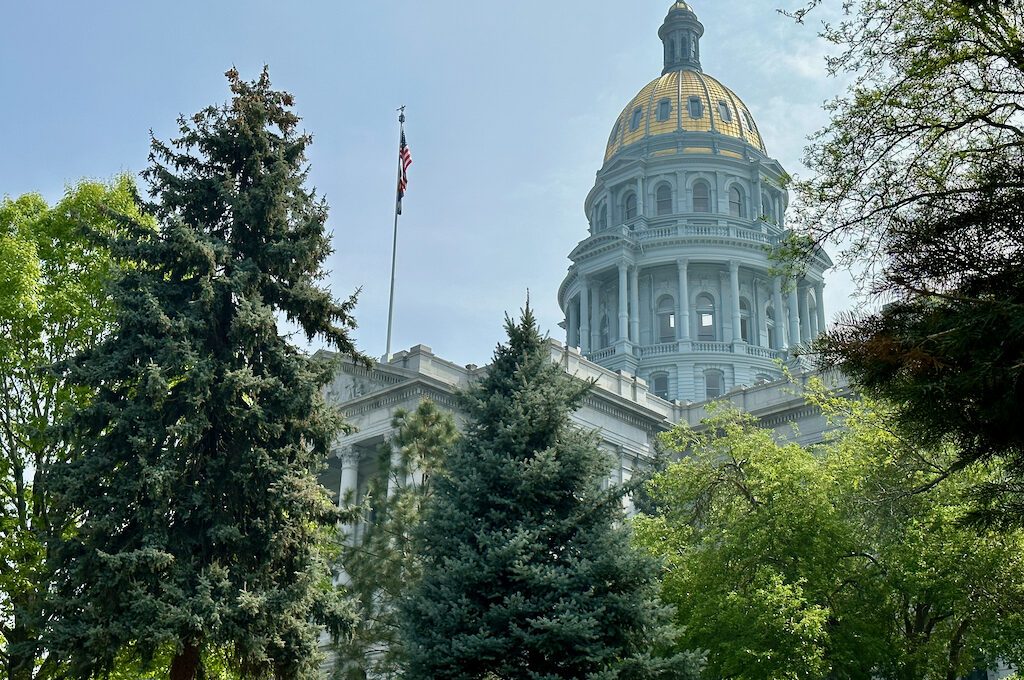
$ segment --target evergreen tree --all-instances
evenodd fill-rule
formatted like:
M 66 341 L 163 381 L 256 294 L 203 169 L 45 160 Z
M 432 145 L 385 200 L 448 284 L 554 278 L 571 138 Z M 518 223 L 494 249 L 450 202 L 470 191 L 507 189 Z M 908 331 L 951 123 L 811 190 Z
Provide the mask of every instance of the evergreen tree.
M 463 396 L 469 425 L 436 481 L 416 542 L 423 559 L 422 576 L 402 605 L 402 621 L 411 678 L 593 678 L 688 677 L 688 660 L 652 661 L 648 652 L 661 633 L 661 610 L 656 603 L 655 564 L 629 547 L 630 535 L 623 523 L 620 489 L 601 490 L 611 461 L 597 449 L 595 437 L 570 425 L 569 415 L 592 387 L 567 375 L 554 363 L 527 304 L 519 324 L 507 319 L 508 345 L 498 345 L 489 373 Z
M 317 638 L 322 624 L 336 634 L 348 618 L 333 590 L 323 547 L 340 515 L 315 477 L 341 422 L 320 395 L 333 367 L 314 361 L 289 343 L 278 329 L 278 316 L 297 324 L 309 338 L 322 336 L 347 356 L 359 356 L 351 340 L 353 297 L 339 304 L 318 283 L 330 246 L 324 227 L 327 205 L 305 186 L 307 135 L 298 131 L 290 94 L 272 90 L 266 68 L 258 80 L 245 83 L 234 69 L 227 73 L 232 100 L 179 121 L 180 137 L 169 143 L 153 140 L 150 167 L 145 174 L 156 201 L 146 209 L 158 219 L 157 229 L 125 218 L 126 236 L 108 244 L 116 257 L 133 263 L 122 268 L 110 290 L 116 307 L 114 332 L 70 366 L 72 381 L 97 395 L 68 422 L 71 462 L 48 471 L 52 492 L 77 518 L 78 530 L 63 541 L 55 559 L 59 620 L 51 633 L 50 652 L 69 661 L 73 678 L 102 677 L 120 660 L 161 658 L 169 652 L 171 680 L 188 680 L 204 674 L 203 657 L 228 655 L 243 678 L 315 678 Z
M 337 660 L 333 677 L 346 680 L 370 677 L 381 679 L 403 677 L 406 659 L 398 622 L 398 603 L 419 576 L 420 562 L 413 548 L 413 534 L 421 520 L 423 506 L 430 494 L 433 480 L 459 436 L 453 417 L 440 409 L 431 400 L 423 400 L 413 412 L 398 411 L 391 422 L 397 433 L 380 449 L 378 473 L 370 482 L 362 508 L 365 524 L 361 530 L 346 537 L 341 549 L 340 565 L 344 571 L 345 591 L 354 602 L 358 620 L 352 634 L 336 645 Z

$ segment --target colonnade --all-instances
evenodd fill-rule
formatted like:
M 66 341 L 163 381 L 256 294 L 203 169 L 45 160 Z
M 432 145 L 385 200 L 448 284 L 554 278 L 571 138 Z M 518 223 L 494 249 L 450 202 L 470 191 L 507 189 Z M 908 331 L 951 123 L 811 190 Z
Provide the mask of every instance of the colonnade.
M 824 284 L 820 281 L 790 281 L 788 287 L 781 276 L 759 277 L 761 281 L 770 282 L 770 301 L 774 311 L 773 325 L 769 327 L 767 318 L 758 327 L 757 334 L 753 332 L 754 309 L 751 308 L 749 342 L 743 339 L 740 285 L 740 265 L 739 261 L 711 262 L 701 260 L 698 264 L 720 265 L 727 268 L 727 281 L 724 277 L 720 297 L 728 300 L 728 310 L 731 316 L 731 338 L 716 335 L 718 342 L 744 342 L 758 346 L 761 327 L 768 327 L 769 343 L 777 349 L 784 347 L 786 337 L 790 347 L 808 342 L 825 330 L 826 318 L 822 301 Z M 608 329 L 602 328 L 602 286 L 610 277 L 617 280 L 616 300 L 617 304 L 617 341 L 627 340 L 634 344 L 641 344 L 640 294 L 639 287 L 641 266 L 621 258 L 612 269 L 578 274 L 578 295 L 570 299 L 566 315 L 568 345 L 579 346 L 584 353 L 602 349 L 611 343 L 611 310 L 606 311 Z M 676 291 L 676 340 L 691 340 L 690 259 L 680 258 L 675 261 L 678 281 Z M 813 291 L 814 298 L 813 311 L 808 302 L 808 294 Z M 788 290 L 787 306 L 783 305 L 783 288 Z M 603 330 L 608 332 L 607 343 L 602 341 Z M 761 304 L 758 310 L 759 315 L 765 305 Z

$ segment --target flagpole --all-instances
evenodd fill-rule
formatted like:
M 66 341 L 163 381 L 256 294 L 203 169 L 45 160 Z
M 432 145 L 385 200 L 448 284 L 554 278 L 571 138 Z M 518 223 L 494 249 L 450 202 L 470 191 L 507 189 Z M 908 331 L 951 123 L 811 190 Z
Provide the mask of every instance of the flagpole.
M 393 245 L 391 274 L 388 318 L 385 359 L 385 364 L 391 361 L 391 348 L 394 302 L 397 243 L 399 208 L 399 199 L 396 193 L 394 217 Z M 404 112 L 405 106 L 402 106 L 399 110 L 400 134 L 400 145 L 404 127 L 405 117 Z M 399 156 L 398 165 L 398 181 L 401 181 L 402 169 L 402 160 Z

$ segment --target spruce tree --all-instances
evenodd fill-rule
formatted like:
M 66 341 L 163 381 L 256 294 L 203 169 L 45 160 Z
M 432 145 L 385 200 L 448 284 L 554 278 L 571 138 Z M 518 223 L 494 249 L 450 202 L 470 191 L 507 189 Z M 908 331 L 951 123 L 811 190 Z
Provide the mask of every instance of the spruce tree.
M 654 564 L 631 548 L 629 532 L 623 522 L 622 489 L 602 489 L 611 460 L 598 449 L 594 435 L 571 425 L 568 414 L 582 402 L 592 385 L 569 376 L 552 360 L 528 304 L 519 323 L 507 320 L 508 343 L 497 347 L 489 373 L 463 396 L 469 425 L 436 480 L 416 541 L 422 560 L 422 575 L 402 604 L 402 624 L 411 678 L 597 678 L 688 677 L 686 660 L 651 661 L 649 650 L 664 631 L 656 595 Z
M 50 652 L 68 660 L 73 678 L 105 676 L 118 660 L 168 658 L 172 680 L 203 677 L 203 658 L 228 654 L 242 678 L 310 678 L 316 676 L 316 649 L 321 624 L 336 632 L 348 619 L 330 584 L 330 572 L 322 546 L 340 517 L 315 476 L 342 421 L 324 403 L 320 389 L 331 376 L 331 366 L 312 360 L 278 331 L 279 318 L 287 318 L 310 338 L 323 337 L 347 356 L 359 356 L 351 340 L 353 297 L 338 304 L 319 283 L 329 251 L 325 202 L 305 187 L 307 134 L 299 132 L 290 94 L 272 89 L 266 69 L 256 81 L 246 83 L 233 68 L 228 74 L 231 101 L 179 120 L 180 136 L 168 144 L 154 139 L 147 178 L 154 200 L 145 210 L 159 221 L 156 228 L 124 218 L 127 235 L 108 244 L 123 265 L 111 288 L 116 317 L 114 332 L 70 366 L 72 382 L 95 393 L 95 398 L 71 416 L 67 428 L 73 460 L 48 472 L 48 482 L 60 502 L 76 515 L 78 526 L 58 548 L 56 605 L 60 618 L 49 639 Z

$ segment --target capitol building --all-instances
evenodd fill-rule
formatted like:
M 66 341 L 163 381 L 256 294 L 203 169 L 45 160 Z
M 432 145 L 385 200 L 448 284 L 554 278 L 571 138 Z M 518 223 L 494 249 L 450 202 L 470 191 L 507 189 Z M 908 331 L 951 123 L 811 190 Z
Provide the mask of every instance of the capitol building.
M 823 304 L 824 273 L 832 264 L 825 252 L 816 252 L 799 279 L 786 279 L 773 271 L 768 251 L 786 235 L 786 171 L 770 154 L 751 111 L 735 92 L 705 71 L 700 57 L 704 27 L 687 2 L 674 2 L 658 32 L 665 53 L 661 72 L 634 95 L 611 125 L 603 162 L 584 205 L 589 227 L 568 257 L 571 263 L 556 296 L 564 317 L 564 341 L 550 340 L 551 357 L 569 373 L 596 384 L 574 419 L 581 427 L 598 431 L 602 447 L 618 462 L 611 482 L 624 481 L 651 463 L 656 435 L 679 422 L 699 424 L 707 401 L 723 398 L 758 417 L 763 425 L 804 444 L 820 440 L 827 424 L 782 372 L 787 366 L 800 383 L 809 368 L 794 350 L 824 331 L 827 316 Z M 392 434 L 392 417 L 397 409 L 413 410 L 424 397 L 460 416 L 455 394 L 486 370 L 434 355 L 427 345 L 416 345 L 368 368 L 351 362 L 342 366 L 327 392 L 357 430 L 339 439 L 324 481 L 342 497 L 360 498 L 377 469 L 377 450 Z

